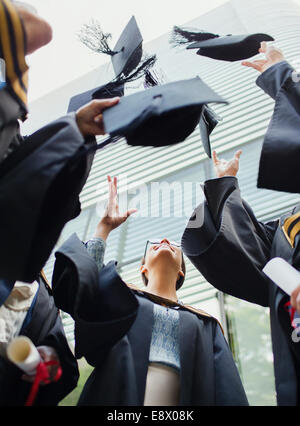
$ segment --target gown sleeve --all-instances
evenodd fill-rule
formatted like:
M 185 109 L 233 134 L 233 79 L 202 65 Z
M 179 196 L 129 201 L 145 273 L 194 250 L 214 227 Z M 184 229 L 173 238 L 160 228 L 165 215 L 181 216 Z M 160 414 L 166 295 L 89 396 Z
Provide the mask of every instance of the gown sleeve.
M 88 241 L 85 244 L 87 251 L 89 254 L 95 261 L 100 272 L 104 265 L 104 258 L 106 246 L 106 242 L 101 238 L 92 238 L 92 239 Z
M 257 85 L 276 101 L 273 115 L 264 139 L 260 161 L 258 179 L 258 187 L 262 188 L 293 193 L 300 193 L 300 178 L 297 172 L 299 166 L 300 154 L 300 145 L 299 141 L 300 125 L 300 93 L 299 76 L 287 62 L 284 61 L 272 66 L 257 79 Z
M 90 151 L 96 144 L 95 137 L 84 138 L 77 125 L 75 113 L 71 113 L 53 122 L 32 134 L 4 161 L 0 165 L 0 206 L 2 220 L 0 224 L 0 233 L 5 244 L 0 245 L 0 260 L 1 278 L 16 281 L 32 282 L 44 266 L 54 248 L 65 225 L 80 214 L 81 208 L 79 196 L 85 184 L 90 172 L 94 157 L 94 152 Z M 18 244 L 14 244 L 17 238 Z
M 265 93 L 275 100 L 277 96 L 288 81 L 291 77 L 294 70 L 287 61 L 283 61 L 276 64 L 269 68 L 264 72 L 257 78 L 256 83 Z
M 245 391 L 242 384 L 238 370 L 229 347 L 219 326 L 216 323 L 214 338 L 214 360 L 215 378 L 216 400 L 216 406 L 245 406 L 249 405 Z M 227 392 L 229 388 L 231 392 Z
M 20 133 L 19 123 L 18 120 L 20 112 L 19 107 L 17 103 L 10 95 L 7 90 L 3 89 L 0 92 L 0 159 L 0 163 L 6 159 L 9 155 L 23 143 L 23 139 Z
M 273 237 L 278 225 L 277 221 L 266 224 L 259 223 L 249 205 L 241 197 L 237 179 L 233 177 L 225 177 L 218 179 L 213 179 L 206 182 L 204 187 L 206 201 L 197 207 L 186 228 L 182 237 L 182 245 L 183 251 L 208 282 L 224 293 L 264 306 L 268 306 L 268 279 L 261 270 L 270 259 L 270 252 Z
M 122 280 L 117 271 L 115 262 L 110 262 L 99 271 L 95 261 L 88 252 L 85 246 L 75 234 L 56 252 L 56 259 L 53 276 L 53 288 L 55 301 L 58 307 L 72 316 L 75 322 L 75 354 L 77 358 L 85 357 L 92 366 L 100 363 L 106 354 L 128 331 L 136 318 L 138 306 L 138 302 L 134 294 Z

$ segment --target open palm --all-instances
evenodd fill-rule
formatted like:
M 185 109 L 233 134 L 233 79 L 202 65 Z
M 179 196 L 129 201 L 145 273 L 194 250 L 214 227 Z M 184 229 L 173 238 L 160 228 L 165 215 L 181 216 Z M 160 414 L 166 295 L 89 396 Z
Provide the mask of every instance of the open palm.
M 111 231 L 115 229 L 125 222 L 131 215 L 137 211 L 136 209 L 131 209 L 121 214 L 119 213 L 118 196 L 117 179 L 115 176 L 113 179 L 109 176 L 106 178 L 108 179 L 109 191 L 108 202 L 102 219 L 100 223 Z
M 275 64 L 285 60 L 285 58 L 281 50 L 277 47 L 273 45 L 269 45 L 265 42 L 261 42 L 261 48 L 259 49 L 259 53 L 265 54 L 265 59 L 254 60 L 253 62 L 247 61 L 242 62 L 242 65 L 248 67 L 252 68 L 262 73 Z
M 239 162 L 242 152 L 241 150 L 236 152 L 234 158 L 228 161 L 223 159 L 219 159 L 217 155 L 216 151 L 213 151 L 213 162 L 217 177 L 220 178 L 226 176 L 236 176 L 238 172 L 239 168 Z

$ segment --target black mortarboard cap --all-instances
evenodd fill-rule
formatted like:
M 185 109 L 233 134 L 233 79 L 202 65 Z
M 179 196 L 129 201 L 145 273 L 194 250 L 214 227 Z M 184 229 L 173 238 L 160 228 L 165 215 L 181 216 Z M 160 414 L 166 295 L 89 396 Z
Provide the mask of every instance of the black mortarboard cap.
M 266 41 L 274 41 L 273 37 L 266 34 L 256 33 L 258 34 L 234 35 L 228 35 L 220 37 L 211 38 L 207 40 L 194 42 L 187 47 L 187 49 L 198 49 L 197 54 L 203 56 L 209 57 L 213 59 L 228 61 L 232 62 L 247 59 L 258 54 L 261 42 Z
M 200 120 L 203 105 L 210 103 L 228 103 L 224 99 L 217 94 L 198 77 L 192 79 L 179 81 L 157 86 L 128 96 L 123 97 L 117 105 L 104 111 L 103 116 L 104 124 L 106 132 L 112 136 L 124 136 L 129 145 L 138 146 L 154 146 L 158 147 L 175 144 L 183 141 L 194 131 Z
M 142 59 L 143 51 L 142 42 L 143 44 L 143 39 L 134 16 L 133 15 L 129 22 L 123 31 L 113 50 L 115 53 L 112 57 L 112 62 L 113 66 L 116 76 L 123 74 L 126 76 L 130 74 L 138 65 Z
M 131 72 L 137 68 L 143 56 L 143 39 L 134 16 L 132 17 L 126 26 L 113 49 L 109 46 L 109 39 L 113 36 L 109 33 L 104 33 L 99 22 L 93 21 L 89 24 L 83 25 L 79 34 L 79 38 L 88 48 L 97 53 L 102 53 L 110 56 L 116 77 L 123 76 L 127 77 Z
M 201 114 L 200 123 L 199 123 L 201 139 L 204 149 L 208 157 L 211 158 L 211 153 L 212 155 L 211 148 L 210 139 L 210 135 L 213 131 L 217 125 L 221 118 L 217 116 L 213 110 L 207 105 L 204 105 Z
M 93 100 L 98 99 L 105 99 L 124 96 L 124 84 L 119 84 L 109 83 L 107 84 L 82 93 L 74 96 L 70 100 L 67 113 L 76 111 L 80 108 Z

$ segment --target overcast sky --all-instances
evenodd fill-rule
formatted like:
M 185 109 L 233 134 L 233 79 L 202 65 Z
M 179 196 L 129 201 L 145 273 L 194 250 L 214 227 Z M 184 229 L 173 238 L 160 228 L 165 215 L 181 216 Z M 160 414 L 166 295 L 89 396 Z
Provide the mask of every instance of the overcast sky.
M 41 16 L 45 17 L 52 24 L 54 35 L 52 42 L 48 46 L 26 58 L 30 68 L 30 83 L 29 100 L 33 100 L 71 81 L 95 68 L 104 62 L 108 62 L 106 55 L 100 55 L 92 52 L 78 41 L 77 34 L 82 25 L 94 18 L 100 22 L 104 31 L 112 33 L 112 47 L 132 15 L 135 15 L 145 42 L 150 41 L 171 30 L 174 25 L 181 25 L 225 3 L 228 0 L 110 0 L 28 0 L 28 2 L 35 6 Z M 300 6 L 300 0 L 295 0 Z

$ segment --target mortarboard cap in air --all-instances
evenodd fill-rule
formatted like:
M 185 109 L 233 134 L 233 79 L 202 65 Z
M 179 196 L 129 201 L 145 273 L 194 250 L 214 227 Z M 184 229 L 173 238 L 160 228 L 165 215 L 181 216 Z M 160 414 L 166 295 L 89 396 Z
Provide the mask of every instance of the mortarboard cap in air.
M 105 99 L 124 96 L 125 86 L 126 83 L 138 80 L 139 78 L 144 77 L 146 84 L 146 79 L 149 79 L 150 70 L 156 61 L 156 56 L 155 55 L 148 57 L 144 57 L 144 58 L 136 69 L 129 75 L 125 77 L 121 75 L 117 77 L 112 81 L 106 84 L 74 96 L 70 100 L 68 108 L 68 113 L 76 111 L 83 106 L 95 99 Z
M 103 118 L 105 130 L 111 137 L 116 136 L 124 136 L 129 145 L 138 146 L 151 146 L 160 147 L 175 144 L 183 141 L 194 131 L 200 120 L 203 105 L 210 103 L 228 103 L 208 86 L 198 77 L 192 79 L 179 81 L 153 87 L 143 91 L 121 98 L 120 102 L 115 106 L 104 111 Z
M 198 49 L 197 54 L 203 56 L 209 57 L 214 59 L 232 62 L 247 59 L 258 54 L 261 42 L 265 41 L 267 42 L 274 41 L 274 38 L 269 35 L 261 33 L 252 34 L 234 35 L 231 34 L 223 36 L 202 31 L 199 32 L 186 30 L 179 27 L 174 27 L 171 40 L 171 44 L 175 46 L 188 44 L 187 49 Z
M 247 35 L 229 35 L 208 40 L 194 43 L 188 46 L 187 49 L 198 49 L 197 54 L 215 59 L 233 62 L 250 58 L 258 54 L 260 46 L 263 41 L 269 42 L 274 40 L 271 36 L 264 34 L 254 34 L 250 35 L 246 34 Z
M 113 36 L 109 33 L 104 33 L 99 22 L 93 21 L 88 24 L 84 24 L 79 33 L 79 38 L 88 48 L 97 53 L 102 53 L 110 56 L 116 77 L 123 75 L 126 77 L 136 69 L 142 59 L 143 53 L 143 39 L 135 18 L 133 15 L 132 17 L 126 26 L 113 49 L 109 46 L 109 39 Z
M 142 36 L 134 16 L 133 15 L 129 22 L 123 31 L 113 50 L 115 53 L 112 57 L 112 62 L 116 77 L 117 75 L 123 74 L 127 76 L 138 66 L 142 58 L 143 54 L 143 45 L 142 47 L 143 40 Z
M 105 99 L 124 96 L 124 84 L 117 84 L 109 83 L 109 84 L 101 86 L 74 96 L 70 100 L 67 113 L 76 112 L 78 109 L 87 104 L 93 100 L 98 99 Z
M 110 48 L 108 41 L 111 37 L 110 33 L 105 34 L 97 21 L 83 26 L 79 35 L 80 40 L 89 48 L 98 53 L 102 53 L 110 55 L 116 77 L 108 83 L 98 88 L 80 94 L 73 97 L 70 101 L 68 112 L 76 110 L 93 99 L 104 99 L 124 96 L 125 84 L 131 82 L 138 80 L 142 77 L 145 79 L 145 84 L 154 84 L 154 81 L 149 82 L 150 70 L 156 62 L 156 55 L 151 55 L 143 54 L 143 39 L 134 16 L 133 15 L 129 22 L 123 31 L 114 49 Z

